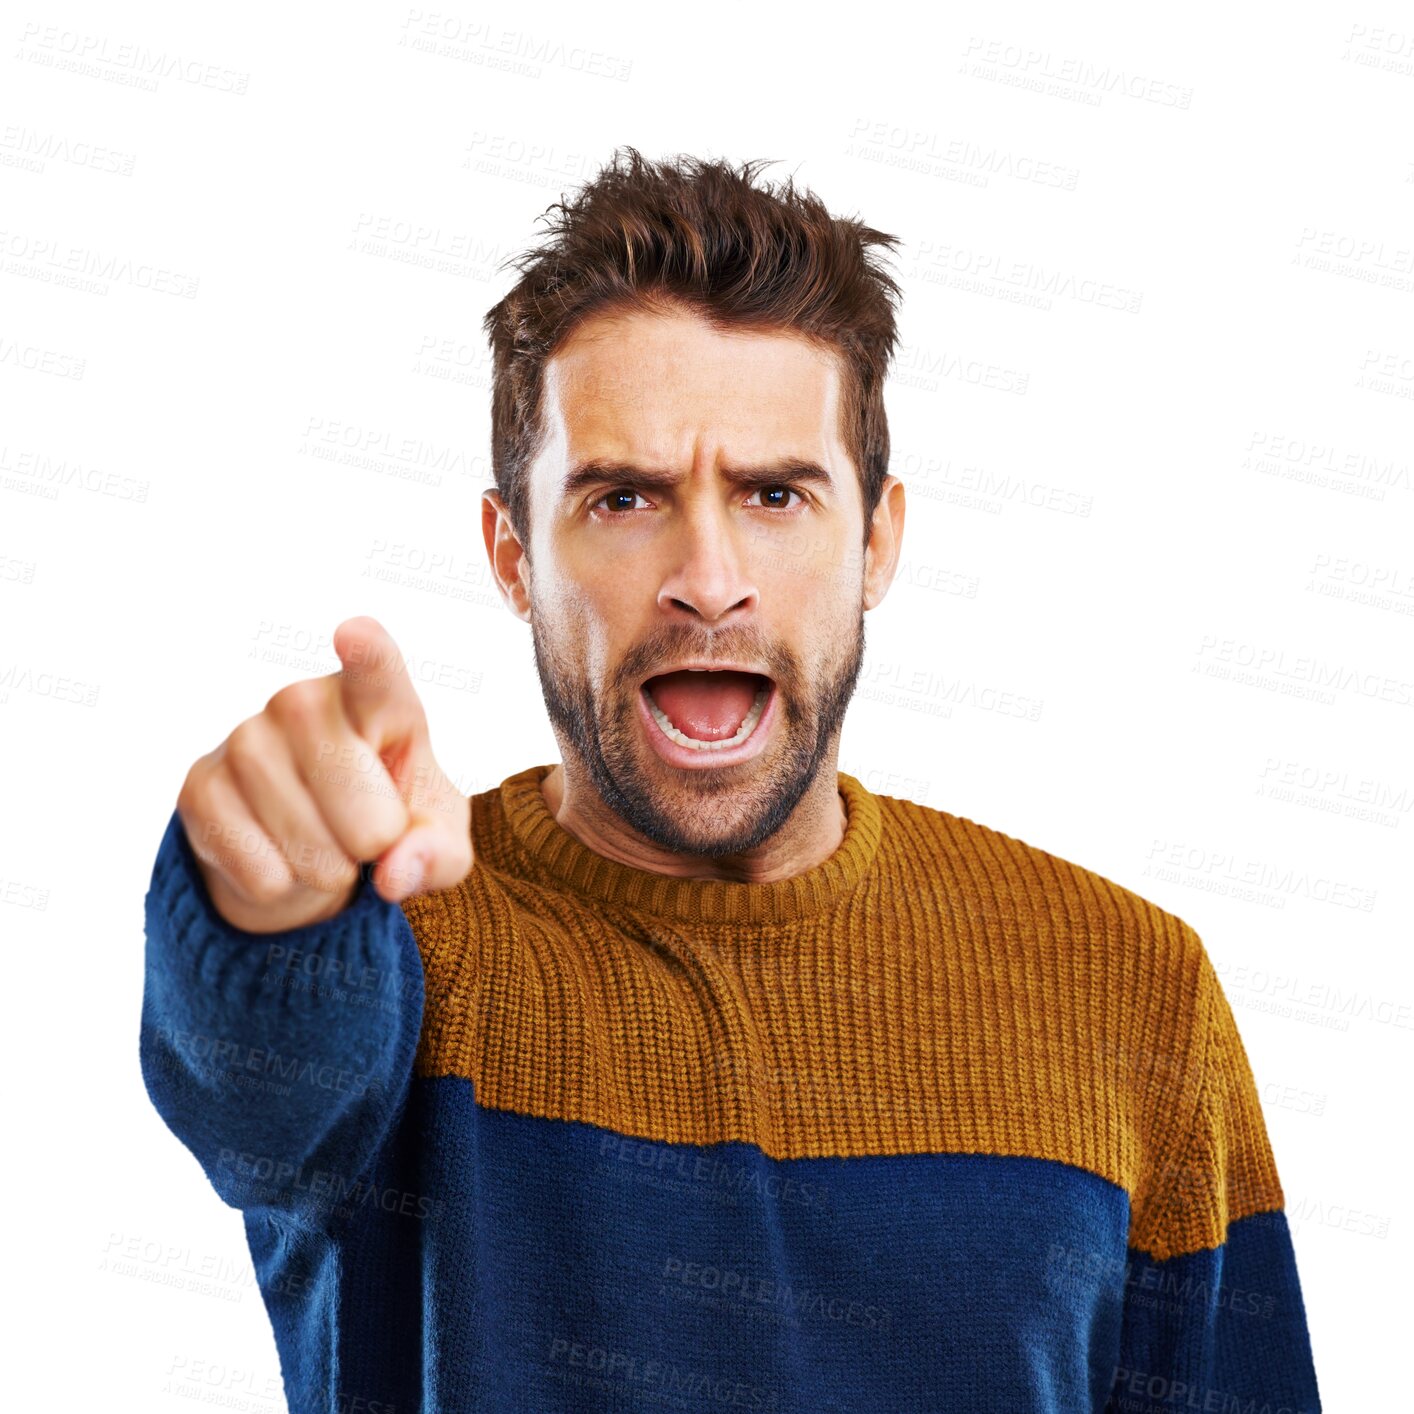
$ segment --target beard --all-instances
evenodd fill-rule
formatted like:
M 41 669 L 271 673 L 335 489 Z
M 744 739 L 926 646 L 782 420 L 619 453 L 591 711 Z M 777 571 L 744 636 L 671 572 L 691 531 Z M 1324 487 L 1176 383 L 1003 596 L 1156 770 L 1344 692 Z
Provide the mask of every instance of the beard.
M 722 859 L 746 853 L 778 833 L 835 754 L 846 711 L 862 668 L 865 645 L 864 610 L 860 604 L 852 633 L 831 633 L 830 641 L 844 644 L 815 682 L 806 681 L 797 657 L 725 630 L 705 641 L 676 629 L 663 629 L 626 657 L 598 695 L 579 666 L 585 636 L 574 631 L 545 634 L 543 626 L 553 615 L 530 613 L 535 662 L 546 707 L 571 779 L 589 782 L 602 803 L 642 836 L 671 852 Z M 641 684 L 657 664 L 699 655 L 766 663 L 778 694 L 773 739 L 755 759 L 735 767 L 673 771 L 644 739 L 635 699 Z

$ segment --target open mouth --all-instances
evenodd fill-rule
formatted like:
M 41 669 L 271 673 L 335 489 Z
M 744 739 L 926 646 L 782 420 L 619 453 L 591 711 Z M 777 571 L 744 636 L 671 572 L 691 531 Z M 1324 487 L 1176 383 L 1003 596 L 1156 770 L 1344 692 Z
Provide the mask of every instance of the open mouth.
M 641 687 L 649 713 L 663 735 L 679 747 L 696 752 L 724 752 L 744 744 L 759 724 L 773 693 L 773 681 L 764 675 L 727 669 L 682 669 L 649 678 Z

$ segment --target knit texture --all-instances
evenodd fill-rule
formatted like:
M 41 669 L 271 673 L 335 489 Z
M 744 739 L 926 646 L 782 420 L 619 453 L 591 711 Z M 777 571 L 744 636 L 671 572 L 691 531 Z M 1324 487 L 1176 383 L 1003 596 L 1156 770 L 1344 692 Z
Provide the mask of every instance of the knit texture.
M 672 878 L 599 857 L 557 823 L 541 794 L 542 764 L 472 798 L 473 869 L 456 887 L 391 905 L 364 879 L 345 913 L 310 928 L 257 937 L 227 926 L 211 906 L 175 813 L 160 846 L 149 893 L 141 1062 L 152 1102 L 245 1223 L 293 1410 L 429 1411 L 751 1407 L 790 1410 L 1146 1411 L 1177 1408 L 1319 1410 L 1319 1398 L 1282 1191 L 1248 1057 L 1205 946 L 1185 921 L 1097 874 L 967 818 L 871 791 L 841 771 L 846 837 L 830 858 L 794 877 L 763 884 Z

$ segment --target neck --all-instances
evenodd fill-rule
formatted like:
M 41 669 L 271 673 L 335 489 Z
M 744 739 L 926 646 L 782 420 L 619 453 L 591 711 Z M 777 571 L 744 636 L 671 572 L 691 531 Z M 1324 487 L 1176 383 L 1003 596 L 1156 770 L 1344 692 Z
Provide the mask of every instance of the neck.
M 541 780 L 540 791 L 556 822 L 593 852 L 629 866 L 674 877 L 764 883 L 789 878 L 821 864 L 838 850 L 845 836 L 848 809 L 837 785 L 837 767 L 832 760 L 825 763 L 785 826 L 753 850 L 727 857 L 686 855 L 664 849 L 635 830 L 605 805 L 589 783 L 559 763 Z

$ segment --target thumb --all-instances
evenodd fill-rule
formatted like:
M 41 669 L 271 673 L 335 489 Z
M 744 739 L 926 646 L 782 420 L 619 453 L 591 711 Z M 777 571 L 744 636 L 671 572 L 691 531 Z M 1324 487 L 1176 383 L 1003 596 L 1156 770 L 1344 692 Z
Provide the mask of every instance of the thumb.
M 387 896 L 401 899 L 417 892 L 450 888 L 464 878 L 474 864 L 470 830 L 470 801 L 446 777 L 428 749 L 419 749 L 411 759 L 415 782 L 409 804 L 410 821 L 407 831 L 379 860 L 374 873 L 374 883 Z

